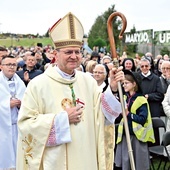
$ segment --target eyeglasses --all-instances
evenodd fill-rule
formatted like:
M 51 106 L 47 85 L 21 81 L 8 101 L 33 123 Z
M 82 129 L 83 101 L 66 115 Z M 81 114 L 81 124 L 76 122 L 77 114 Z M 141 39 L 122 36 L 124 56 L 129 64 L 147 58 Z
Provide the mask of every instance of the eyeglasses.
M 98 71 L 93 71 L 93 74 L 104 74 L 104 72 Z
M 76 55 L 80 55 L 81 53 L 81 51 L 77 50 L 69 50 L 65 51 L 59 50 L 59 52 L 63 52 L 64 54 L 69 56 L 73 54 L 74 52 L 75 54 Z
M 147 68 L 150 66 L 148 65 L 143 65 L 139 66 L 142 68 L 146 67 Z
M 2 64 L 0 65 L 7 66 L 9 68 L 13 67 L 17 67 L 17 64 L 13 63 L 14 64 L 10 63 L 7 63 L 9 64 Z
M 166 67 L 164 67 L 160 69 L 164 70 L 170 70 L 170 68 Z
M 127 85 L 131 83 L 132 82 L 123 82 L 123 85 Z

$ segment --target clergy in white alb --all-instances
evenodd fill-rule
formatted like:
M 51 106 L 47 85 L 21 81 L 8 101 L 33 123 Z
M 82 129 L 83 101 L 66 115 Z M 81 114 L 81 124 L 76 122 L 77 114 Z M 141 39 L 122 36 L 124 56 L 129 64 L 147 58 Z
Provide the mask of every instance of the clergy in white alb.
M 10 100 L 15 100 L 15 98 L 22 100 L 22 98 L 26 88 L 23 82 L 15 73 L 9 82 L 8 79 L 3 73 L 1 70 L 0 75 L 0 124 L 0 133 L 1 137 L 0 144 L 0 170 L 14 168 L 16 167 L 16 151 L 17 143 L 18 131 L 17 127 L 18 115 L 19 108 L 15 107 L 11 108 L 10 105 Z

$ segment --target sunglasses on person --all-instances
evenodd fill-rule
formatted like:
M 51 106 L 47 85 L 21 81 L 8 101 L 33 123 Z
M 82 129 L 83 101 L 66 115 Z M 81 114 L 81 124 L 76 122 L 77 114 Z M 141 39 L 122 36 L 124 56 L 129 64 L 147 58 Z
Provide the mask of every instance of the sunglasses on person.
M 149 67 L 149 65 L 142 65 L 139 67 L 144 68 L 144 67 L 147 68 Z

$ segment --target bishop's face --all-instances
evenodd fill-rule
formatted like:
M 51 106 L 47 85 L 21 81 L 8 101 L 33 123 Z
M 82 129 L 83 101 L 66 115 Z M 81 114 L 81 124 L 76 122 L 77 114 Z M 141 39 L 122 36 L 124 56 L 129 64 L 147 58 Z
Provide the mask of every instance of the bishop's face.
M 80 49 L 81 48 L 75 47 L 66 47 L 68 48 L 63 48 L 58 50 L 56 56 L 56 61 L 57 65 L 60 69 L 61 70 L 66 73 L 69 74 L 73 74 L 74 70 L 75 69 L 79 66 L 82 60 L 82 55 Z

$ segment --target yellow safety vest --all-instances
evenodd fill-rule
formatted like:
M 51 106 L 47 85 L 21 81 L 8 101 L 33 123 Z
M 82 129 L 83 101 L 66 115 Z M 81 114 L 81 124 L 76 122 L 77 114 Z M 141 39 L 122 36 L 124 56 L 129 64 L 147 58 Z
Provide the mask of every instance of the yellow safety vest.
M 149 105 L 146 98 L 143 96 L 138 96 L 133 103 L 131 107 L 131 113 L 136 114 L 136 110 L 144 104 L 146 103 L 147 104 L 148 114 L 147 120 L 145 124 L 144 125 L 144 126 L 133 121 L 132 120 L 132 125 L 133 131 L 139 141 L 146 142 L 150 142 L 154 143 L 155 142 L 154 133 L 152 125 L 151 115 L 150 112 Z M 118 130 L 117 145 L 120 141 L 121 143 L 123 133 L 123 117 L 118 127 Z

